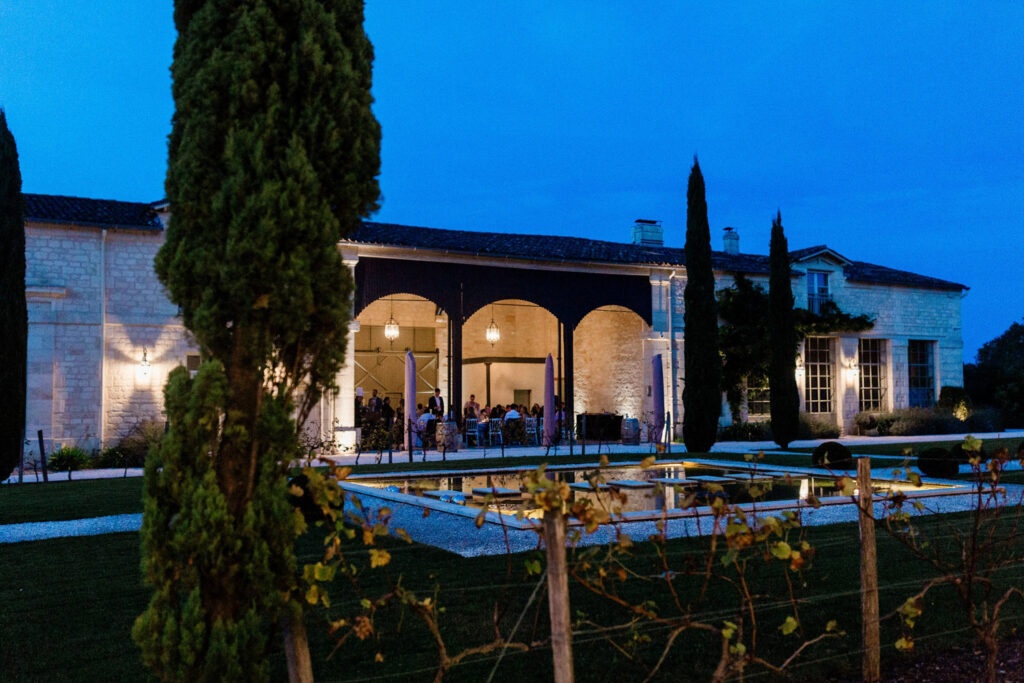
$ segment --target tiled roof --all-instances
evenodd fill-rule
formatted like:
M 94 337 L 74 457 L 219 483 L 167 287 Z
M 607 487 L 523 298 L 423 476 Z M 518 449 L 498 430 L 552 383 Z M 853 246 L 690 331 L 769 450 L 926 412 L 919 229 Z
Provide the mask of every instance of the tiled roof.
M 855 261 L 844 267 L 844 274 L 847 279 L 855 282 L 880 283 L 934 289 L 951 290 L 965 290 L 969 288 L 961 284 L 940 279 L 885 267 L 864 262 Z
M 436 250 L 451 253 L 515 259 L 685 267 L 685 250 L 675 247 L 640 245 L 573 237 L 496 233 L 429 228 L 365 221 L 348 240 L 357 243 Z M 54 195 L 24 194 L 26 219 L 42 222 L 148 229 L 163 229 L 154 207 L 161 202 L 144 203 L 94 199 Z M 939 279 L 862 262 L 852 262 L 844 266 L 845 276 L 852 281 L 951 290 L 967 289 L 963 285 Z M 711 253 L 715 270 L 738 273 L 768 274 L 769 265 L 767 256 L 752 254 L 732 254 L 716 251 Z M 797 260 L 827 249 L 824 244 L 790 252 L 791 259 Z
M 564 261 L 667 266 L 685 266 L 685 252 L 682 248 L 631 244 L 572 237 L 479 232 L 419 227 L 365 221 L 348 239 L 356 243 L 425 249 L 470 255 L 549 261 Z M 846 277 L 853 281 L 952 290 L 967 289 L 962 284 L 861 262 L 851 262 L 843 267 Z M 755 274 L 769 274 L 768 256 L 752 254 L 732 254 L 716 251 L 712 253 L 713 268 L 720 271 Z M 790 252 L 791 258 L 797 260 L 829 248 L 822 245 Z
M 148 229 L 162 229 L 162 225 L 152 204 L 54 195 L 26 194 L 24 196 L 26 219 L 42 222 Z

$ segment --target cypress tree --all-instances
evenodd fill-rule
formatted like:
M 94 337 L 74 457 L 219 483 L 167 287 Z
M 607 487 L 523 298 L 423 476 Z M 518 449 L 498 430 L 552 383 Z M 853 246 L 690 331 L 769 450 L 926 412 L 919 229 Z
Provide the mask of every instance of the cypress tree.
M 799 425 L 799 396 L 795 376 L 795 358 L 798 340 L 795 320 L 788 247 L 779 212 L 773 222 L 770 242 L 769 323 L 770 359 L 769 370 L 771 429 L 775 442 L 785 449 L 797 436 Z
M 687 202 L 687 224 L 685 250 L 687 280 L 684 292 L 685 358 L 685 381 L 683 394 L 684 416 L 684 441 L 688 452 L 706 452 L 715 443 L 721 407 L 721 387 L 722 365 L 718 347 L 718 323 L 704 181 L 698 162 L 695 156 L 688 183 Z
M 380 129 L 371 111 L 372 46 L 363 30 L 363 3 L 355 0 L 177 0 L 174 17 L 178 33 L 172 68 L 174 105 L 166 189 L 173 215 L 155 264 L 158 275 L 200 347 L 204 360 L 194 380 L 182 367 L 172 372 L 164 392 L 169 431 L 147 461 L 142 539 L 144 577 L 155 590 L 148 609 L 136 620 L 133 634 L 147 666 L 164 680 L 266 680 L 269 626 L 279 620 L 304 643 L 293 543 L 305 524 L 287 501 L 286 465 L 298 452 L 298 429 L 324 393 L 335 389 L 335 376 L 343 363 L 353 284 L 336 244 L 377 207 Z
M 4 354 L 3 361 L 0 365 L 0 480 L 6 479 L 19 464 L 26 417 L 27 337 L 27 311 L 25 295 L 25 240 L 23 199 L 21 193 L 21 176 L 15 140 L 7 125 L 6 113 L 0 108 L 0 332 Z

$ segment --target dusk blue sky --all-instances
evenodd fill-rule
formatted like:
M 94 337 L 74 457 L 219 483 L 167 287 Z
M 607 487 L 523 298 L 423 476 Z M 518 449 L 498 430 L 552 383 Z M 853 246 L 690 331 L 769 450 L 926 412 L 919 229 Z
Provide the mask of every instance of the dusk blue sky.
M 365 25 L 377 52 L 374 78 L 375 112 L 382 125 L 382 208 L 376 220 L 435 227 L 580 236 L 625 241 L 634 218 L 661 219 L 670 245 L 684 243 L 686 177 L 696 152 L 704 172 L 714 248 L 725 225 L 739 229 L 742 251 L 766 253 L 772 215 L 780 208 L 791 249 L 825 243 L 848 257 L 962 282 L 972 288 L 963 301 L 965 359 L 1024 315 L 1024 288 L 1019 284 L 1024 255 L 1024 5 L 1017 3 L 795 3 L 569 2 L 414 2 L 370 1 Z M 0 102 L 18 142 L 25 191 L 140 201 L 162 198 L 171 113 L 169 68 L 175 36 L 170 1 L 0 0 Z

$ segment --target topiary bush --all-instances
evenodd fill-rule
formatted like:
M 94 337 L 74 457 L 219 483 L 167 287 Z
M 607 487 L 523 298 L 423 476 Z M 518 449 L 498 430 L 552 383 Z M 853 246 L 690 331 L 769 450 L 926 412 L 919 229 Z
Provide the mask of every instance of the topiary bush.
M 950 450 L 950 455 L 957 463 L 965 464 L 969 462 L 970 458 L 975 457 L 979 457 L 981 462 L 986 462 L 988 459 L 988 455 L 983 447 L 976 451 L 969 451 L 964 448 L 962 443 L 956 443 Z
M 834 441 L 826 441 L 815 448 L 811 455 L 812 464 L 816 466 L 825 466 L 837 469 L 852 469 L 855 465 L 852 455 L 849 449 L 842 444 Z
M 973 412 L 973 406 L 970 398 L 966 391 L 963 387 L 943 386 L 940 391 L 939 398 L 936 406 L 936 410 L 941 413 L 948 414 L 961 422 L 966 421 Z
M 926 450 L 917 456 L 917 465 L 921 472 L 926 475 L 931 477 L 946 478 L 953 478 L 958 474 L 959 468 L 959 464 L 949 451 L 939 447 L 935 447 Z

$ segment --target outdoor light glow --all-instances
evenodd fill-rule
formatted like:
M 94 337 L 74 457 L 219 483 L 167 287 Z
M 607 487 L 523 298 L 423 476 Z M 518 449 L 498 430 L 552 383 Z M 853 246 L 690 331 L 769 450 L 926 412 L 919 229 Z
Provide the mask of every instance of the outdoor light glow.
M 388 320 L 384 326 L 384 336 L 389 341 L 394 341 L 399 335 L 399 326 L 392 316 Z
M 136 382 L 148 383 L 150 378 L 151 365 L 148 359 L 148 349 L 144 347 L 141 359 L 136 370 Z
M 850 361 L 846 369 L 849 378 L 851 383 L 856 384 L 859 377 L 859 367 L 855 361 Z
M 494 319 L 494 307 L 492 303 L 492 315 L 491 320 L 486 329 L 486 340 L 493 346 L 500 338 L 500 333 L 497 325 Z

